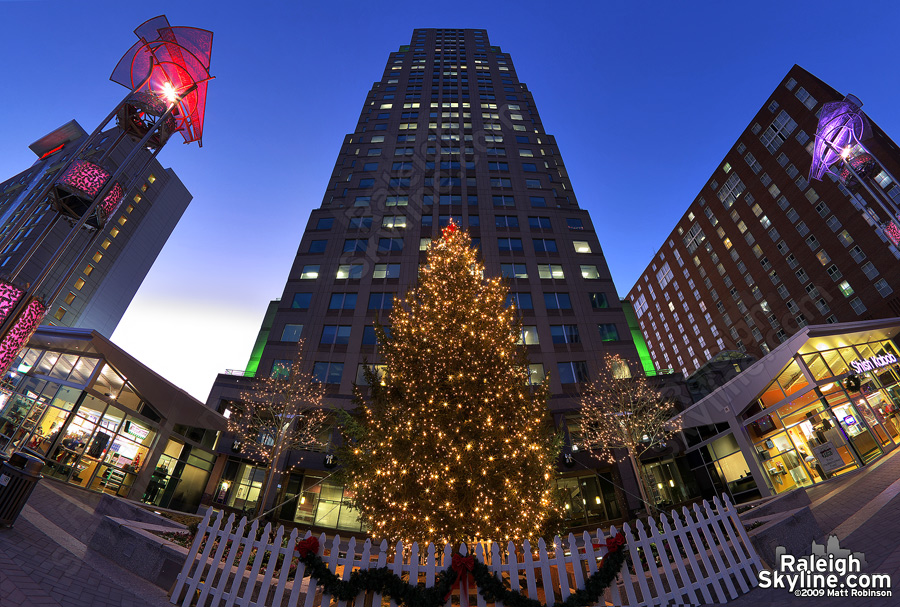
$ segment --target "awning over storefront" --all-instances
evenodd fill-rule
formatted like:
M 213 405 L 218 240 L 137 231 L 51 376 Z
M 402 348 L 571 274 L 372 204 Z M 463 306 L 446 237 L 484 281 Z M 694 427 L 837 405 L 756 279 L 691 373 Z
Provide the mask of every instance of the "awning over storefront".
M 688 428 L 725 422 L 739 415 L 759 398 L 761 394 L 797 355 L 894 338 L 900 333 L 900 317 L 867 321 L 807 326 L 800 330 L 764 357 L 704 398 L 685 410 L 677 416 L 682 422 L 684 428 Z
M 130 382 L 141 396 L 152 404 L 161 415 L 175 423 L 217 430 L 224 430 L 228 427 L 225 418 L 141 363 L 122 349 L 94 330 L 59 327 L 41 326 L 32 337 L 28 347 L 83 354 L 96 354 L 101 356 Z

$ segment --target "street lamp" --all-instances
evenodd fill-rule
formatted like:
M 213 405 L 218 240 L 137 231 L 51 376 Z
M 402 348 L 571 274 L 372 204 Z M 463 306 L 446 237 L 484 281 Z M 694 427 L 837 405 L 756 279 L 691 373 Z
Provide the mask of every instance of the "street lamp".
M 849 95 L 844 100 L 823 104 L 817 128 L 810 170 L 810 179 L 821 180 L 827 172 L 837 176 L 843 186 L 852 192 L 862 186 L 873 200 L 886 214 L 889 219 L 880 218 L 867 207 L 864 211 L 880 228 L 893 245 L 900 245 L 900 227 L 897 222 L 900 210 L 894 200 L 879 188 L 872 187 L 873 178 L 882 171 L 896 183 L 896 178 L 885 168 L 865 146 L 863 142 L 872 137 L 871 124 L 861 108 L 862 103 L 855 96 Z

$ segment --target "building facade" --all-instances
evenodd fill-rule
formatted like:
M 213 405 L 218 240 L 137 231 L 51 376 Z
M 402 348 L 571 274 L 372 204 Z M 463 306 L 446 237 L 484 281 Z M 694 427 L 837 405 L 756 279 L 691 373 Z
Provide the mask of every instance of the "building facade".
M 48 298 L 67 269 L 74 264 L 77 268 L 53 302 L 48 302 L 48 314 L 44 322 L 53 325 L 94 329 L 107 337 L 111 335 L 166 241 L 192 199 L 191 195 L 174 172 L 153 159 L 142 175 L 123 175 L 121 183 L 133 183 L 117 213 L 103 229 L 105 233 L 90 250 L 83 250 L 91 234 L 84 228 L 45 284 L 45 293 L 37 293 L 42 297 Z M 67 159 L 79 149 L 87 135 L 77 122 L 72 121 L 41 138 L 29 147 L 39 158 L 31 167 L 0 184 L 0 236 L 5 237 L 23 213 L 28 213 L 37 197 L 55 178 Z M 0 254 L 0 274 L 10 275 L 21 263 L 17 280 L 23 284 L 31 282 L 42 271 L 70 230 L 64 219 L 54 222 L 58 215 L 48 202 L 39 207 Z M 102 135 L 89 157 L 99 156 L 117 141 L 118 130 L 114 129 Z M 106 160 L 113 168 L 122 162 L 134 144 L 125 140 Z M 33 242 L 48 228 L 51 234 L 29 260 L 24 259 Z M 139 162 L 151 154 L 147 150 L 139 152 Z
M 900 441 L 900 360 L 896 343 L 900 329 L 900 317 L 803 327 L 770 353 L 681 413 L 691 471 L 704 497 L 726 493 L 739 502 L 807 487 L 867 465 L 896 448 Z
M 807 325 L 900 316 L 900 275 L 895 270 L 900 251 L 885 235 L 884 224 L 893 219 L 865 187 L 848 187 L 833 173 L 818 181 L 808 179 L 819 115 L 825 103 L 844 100 L 845 96 L 800 67 L 794 66 L 765 102 L 711 176 L 628 294 L 656 368 L 673 368 L 689 375 L 720 351 L 741 351 L 760 358 Z M 890 199 L 900 199 L 900 187 L 893 176 L 900 175 L 900 150 L 874 122 L 869 137 L 861 142 L 879 163 L 871 178 L 871 186 Z
M 395 300 L 414 285 L 429 244 L 451 220 L 469 232 L 482 254 L 488 274 L 508 279 L 510 298 L 522 312 L 523 342 L 529 353 L 532 382 L 550 381 L 550 410 L 557 428 L 576 428 L 579 395 L 585 383 L 596 378 L 605 353 L 622 355 L 638 373 L 641 364 L 589 213 L 580 208 L 554 137 L 545 132 L 533 96 L 517 76 L 511 57 L 489 41 L 485 30 L 416 29 L 409 44 L 390 54 L 382 75 L 367 94 L 355 130 L 345 137 L 321 205 L 311 214 L 281 298 L 269 312 L 251 361 L 252 372 L 268 375 L 295 358 L 299 337 L 309 346 L 304 359 L 326 388 L 329 407 L 350 409 L 354 384 L 364 384 L 363 362 L 377 363 L 374 319 L 386 319 Z M 358 531 L 360 527 L 341 486 L 328 479 L 332 436 L 326 436 L 320 452 L 292 452 L 286 457 L 302 471 L 281 480 L 280 502 L 298 495 L 279 515 L 301 524 Z M 560 486 L 567 491 L 573 524 L 619 519 L 638 506 L 634 477 L 612 465 L 602 467 L 585 452 L 575 452 L 571 469 L 564 466 Z M 211 504 L 238 509 L 252 506 L 258 498 L 263 474 L 223 440 L 219 450 L 226 459 L 219 482 L 208 489 Z M 207 403 L 222 409 L 247 386 L 247 378 L 221 374 Z
M 0 452 L 23 451 L 44 461 L 43 475 L 93 491 L 108 493 L 161 507 L 196 512 L 217 457 L 213 449 L 218 432 L 227 426 L 224 418 L 140 363 L 94 330 L 44 326 L 40 327 L 13 363 L 13 378 L 0 387 Z

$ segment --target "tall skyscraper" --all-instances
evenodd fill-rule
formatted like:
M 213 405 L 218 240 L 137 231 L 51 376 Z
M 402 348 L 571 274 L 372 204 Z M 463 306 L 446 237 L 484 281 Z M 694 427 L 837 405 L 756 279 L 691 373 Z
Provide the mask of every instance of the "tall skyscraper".
M 322 205 L 312 212 L 280 300 L 264 324 L 251 363 L 256 374 L 276 373 L 295 356 L 299 337 L 309 345 L 305 360 L 326 388 L 329 407 L 350 409 L 354 383 L 363 384 L 362 364 L 379 361 L 373 321 L 386 322 L 394 301 L 414 285 L 429 244 L 451 220 L 469 231 L 482 253 L 488 273 L 508 279 L 511 299 L 522 313 L 523 341 L 529 352 L 532 382 L 551 382 L 550 408 L 556 427 L 572 429 L 566 438 L 577 447 L 579 391 L 595 377 L 606 353 L 623 355 L 636 373 L 642 369 L 624 313 L 588 212 L 580 208 L 554 136 L 546 134 L 532 94 L 518 77 L 510 55 L 491 43 L 485 30 L 416 29 L 409 44 L 390 54 L 383 74 L 367 94 L 355 130 L 344 138 Z M 302 493 L 279 514 L 300 523 L 342 529 L 359 529 L 354 513 L 342 502 L 344 489 L 327 478 L 329 435 L 321 452 L 289 452 L 285 462 L 300 468 L 282 481 L 279 500 Z M 575 524 L 614 519 L 638 505 L 625 499 L 636 492 L 631 474 L 606 465 L 597 472 L 597 463 L 578 451 L 559 484 L 570 493 L 570 510 Z M 207 490 L 216 506 L 240 508 L 256 502 L 263 474 L 225 439 L 219 449 L 228 459 L 218 485 Z M 208 403 L 223 411 L 248 383 L 244 377 L 220 375 Z
M 82 251 L 90 236 L 84 228 L 70 251 L 64 256 L 46 284 L 46 293 L 37 294 L 47 298 L 70 265 L 77 263 L 77 268 L 55 300 L 48 303 L 47 324 L 94 329 L 106 337 L 111 335 L 166 241 L 193 197 L 175 173 L 154 159 L 129 193 L 116 214 L 103 229 L 105 233 L 91 250 Z M 32 166 L 0 184 L 0 236 L 6 235 L 49 182 L 53 181 L 69 156 L 77 151 L 88 134 L 73 120 L 31 144 L 30 148 L 39 158 Z M 0 275 L 11 273 L 20 263 L 24 264 L 18 279 L 23 284 L 32 281 L 44 267 L 68 232 L 65 220 L 53 221 L 58 215 L 48 202 L 37 209 L 0 255 Z M 91 157 L 100 155 L 116 140 L 117 132 L 104 133 L 94 149 L 89 151 Z M 113 152 L 107 162 L 114 167 L 123 160 L 134 144 L 126 142 Z M 25 255 L 39 235 L 49 228 L 50 236 L 33 256 L 26 260 Z M 150 151 L 139 152 L 140 167 Z M 128 183 L 133 175 L 126 175 L 122 182 Z
M 799 66 L 793 66 L 722 160 L 628 294 L 656 366 L 691 373 L 719 352 L 734 349 L 761 357 L 807 324 L 820 324 L 900 316 L 900 273 L 896 272 L 900 251 L 890 237 L 895 216 L 880 199 L 900 201 L 900 186 L 894 180 L 900 173 L 900 152 L 895 144 L 875 123 L 852 151 L 851 163 L 860 151 L 875 157 L 864 187 L 848 173 L 841 177 L 841 159 L 821 181 L 808 180 L 819 118 L 826 103 L 842 101 L 846 97 Z M 859 101 L 848 97 L 853 108 Z

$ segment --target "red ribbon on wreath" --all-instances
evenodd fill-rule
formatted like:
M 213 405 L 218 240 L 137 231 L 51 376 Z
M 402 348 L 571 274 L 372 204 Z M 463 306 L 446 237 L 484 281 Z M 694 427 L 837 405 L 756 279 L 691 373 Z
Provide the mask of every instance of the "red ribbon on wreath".
M 608 553 L 612 553 L 617 552 L 619 548 L 625 544 L 625 538 L 623 533 L 619 532 L 616 536 L 608 538 L 606 541 L 606 544 Z
M 470 555 L 465 557 L 458 553 L 452 555 L 451 569 L 457 574 L 454 584 L 443 599 L 446 602 L 451 596 L 453 589 L 459 587 L 460 591 L 460 607 L 468 607 L 469 589 L 469 577 L 474 569 L 474 556 Z
M 319 541 L 315 536 L 311 536 L 303 540 L 297 541 L 295 548 L 299 554 L 300 559 L 304 558 L 309 554 L 316 554 L 319 549 Z

